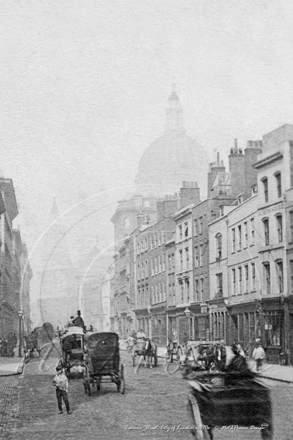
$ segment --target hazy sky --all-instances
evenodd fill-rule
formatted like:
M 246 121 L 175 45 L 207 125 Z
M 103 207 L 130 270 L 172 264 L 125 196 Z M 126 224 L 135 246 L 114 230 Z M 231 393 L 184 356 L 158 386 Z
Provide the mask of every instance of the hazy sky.
M 223 153 L 225 161 L 234 138 L 238 138 L 241 147 L 250 139 L 261 139 L 262 135 L 284 124 L 293 122 L 293 25 L 293 2 L 273 0 L 156 0 L 106 1 L 92 0 L 17 0 L 1 1 L 0 6 L 1 33 L 0 46 L 0 96 L 1 124 L 0 129 L 1 165 L 6 177 L 13 178 L 20 207 L 21 216 L 14 221 L 21 224 L 22 233 L 31 249 L 46 225 L 53 197 L 57 197 L 61 212 L 85 198 L 104 190 L 132 184 L 142 152 L 165 129 L 165 110 L 172 83 L 175 82 L 184 112 L 185 126 L 188 133 L 197 139 L 213 158 L 215 149 Z M 100 235 L 110 236 L 112 226 L 108 220 L 117 198 L 134 189 L 130 186 L 120 191 L 113 189 L 102 197 L 97 195 L 80 208 L 87 212 L 92 208 L 101 209 L 100 214 L 91 217 L 94 227 L 88 228 L 81 222 L 85 245 L 95 238 L 95 228 Z M 114 204 L 103 211 L 103 206 L 110 203 Z M 72 210 L 71 215 L 76 216 L 77 211 Z

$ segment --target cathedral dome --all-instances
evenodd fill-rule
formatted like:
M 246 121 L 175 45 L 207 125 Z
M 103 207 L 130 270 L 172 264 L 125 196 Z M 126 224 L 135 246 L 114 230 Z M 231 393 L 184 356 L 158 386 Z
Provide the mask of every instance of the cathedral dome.
M 205 151 L 197 141 L 186 135 L 182 121 L 182 111 L 179 99 L 174 90 L 169 98 L 169 104 L 167 110 L 167 128 L 164 134 L 153 142 L 144 152 L 139 163 L 138 172 L 135 179 L 137 193 L 142 194 L 150 194 L 162 197 L 167 194 L 173 194 L 179 191 L 183 181 L 197 181 L 202 197 L 206 195 L 207 177 L 209 159 Z

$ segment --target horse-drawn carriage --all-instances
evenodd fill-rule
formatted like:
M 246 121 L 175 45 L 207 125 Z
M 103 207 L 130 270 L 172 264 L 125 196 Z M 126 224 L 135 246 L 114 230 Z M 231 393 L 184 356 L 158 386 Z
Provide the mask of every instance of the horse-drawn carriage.
M 222 345 L 217 341 L 190 341 L 185 344 L 176 346 L 176 352 L 173 347 L 172 357 L 168 352 L 168 348 L 167 346 L 166 361 L 166 369 L 167 373 L 173 373 L 179 370 L 183 370 L 184 375 L 191 371 L 205 370 L 208 371 L 216 369 L 222 370 L 226 364 L 226 352 L 227 348 Z
M 148 365 L 151 369 L 153 365 L 157 367 L 158 360 L 157 349 L 157 345 L 154 341 L 149 338 L 138 338 L 134 343 L 132 350 L 132 363 L 134 367 L 135 365 L 135 358 L 139 356 L 140 358 L 140 363 L 143 358 L 145 362 L 145 366 Z
M 24 346 L 25 346 L 24 350 L 26 357 L 32 356 L 34 352 L 37 352 L 40 357 L 41 351 L 41 350 L 37 333 L 35 332 L 34 332 L 29 335 L 24 336 Z
M 117 387 L 117 391 L 124 395 L 125 390 L 124 367 L 120 360 L 119 343 L 119 336 L 115 333 L 109 332 L 95 333 L 86 334 L 84 344 L 85 342 L 84 377 L 84 385 L 85 391 L 90 397 L 91 393 L 91 385 L 93 388 L 96 384 L 97 391 L 99 391 L 102 383 L 115 383 Z
M 191 431 L 197 440 L 209 439 L 213 439 L 213 429 L 238 429 L 257 430 L 261 432 L 262 439 L 272 440 L 273 433 L 272 412 L 269 390 L 255 378 L 253 374 L 244 376 L 240 373 L 231 371 L 232 372 L 202 373 L 197 373 L 196 378 L 189 381 L 191 388 L 188 403 L 188 409 L 192 420 Z
M 59 364 L 65 369 L 67 374 L 71 373 L 70 372 L 71 368 L 77 367 L 81 370 L 83 364 L 84 354 L 84 337 L 85 335 L 83 330 L 81 327 L 73 326 L 69 327 L 67 332 L 61 336 L 60 341 L 61 348 L 62 354 Z

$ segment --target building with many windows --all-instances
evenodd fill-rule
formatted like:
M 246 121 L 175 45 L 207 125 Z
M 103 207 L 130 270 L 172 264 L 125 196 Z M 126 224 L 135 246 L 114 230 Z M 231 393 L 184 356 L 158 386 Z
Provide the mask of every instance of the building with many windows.
M 260 274 L 262 289 L 259 305 L 259 311 L 262 321 L 262 336 L 269 360 L 276 363 L 280 357 L 280 353 L 284 350 L 290 351 L 288 341 L 288 335 L 285 335 L 285 304 L 289 299 L 290 293 L 287 289 L 288 283 L 287 279 L 288 267 L 290 267 L 290 256 L 288 261 L 287 256 L 290 252 L 287 246 L 290 242 L 290 228 L 286 228 L 286 191 L 289 191 L 293 181 L 292 155 L 293 126 L 287 124 L 263 136 L 263 150 L 254 166 L 258 174 L 258 214 L 259 228 L 257 232 L 259 236 L 259 244 L 258 249 L 261 266 Z M 290 323 L 287 330 L 290 334 Z M 288 240 L 286 236 L 289 232 Z

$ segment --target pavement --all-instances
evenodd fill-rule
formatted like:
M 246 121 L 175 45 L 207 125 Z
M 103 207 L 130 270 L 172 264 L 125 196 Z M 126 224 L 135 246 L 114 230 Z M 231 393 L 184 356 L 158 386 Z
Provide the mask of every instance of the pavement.
M 23 357 L 15 357 L 11 358 L 5 357 L 0 357 L 0 376 L 8 376 L 22 374 L 25 362 L 25 358 Z

